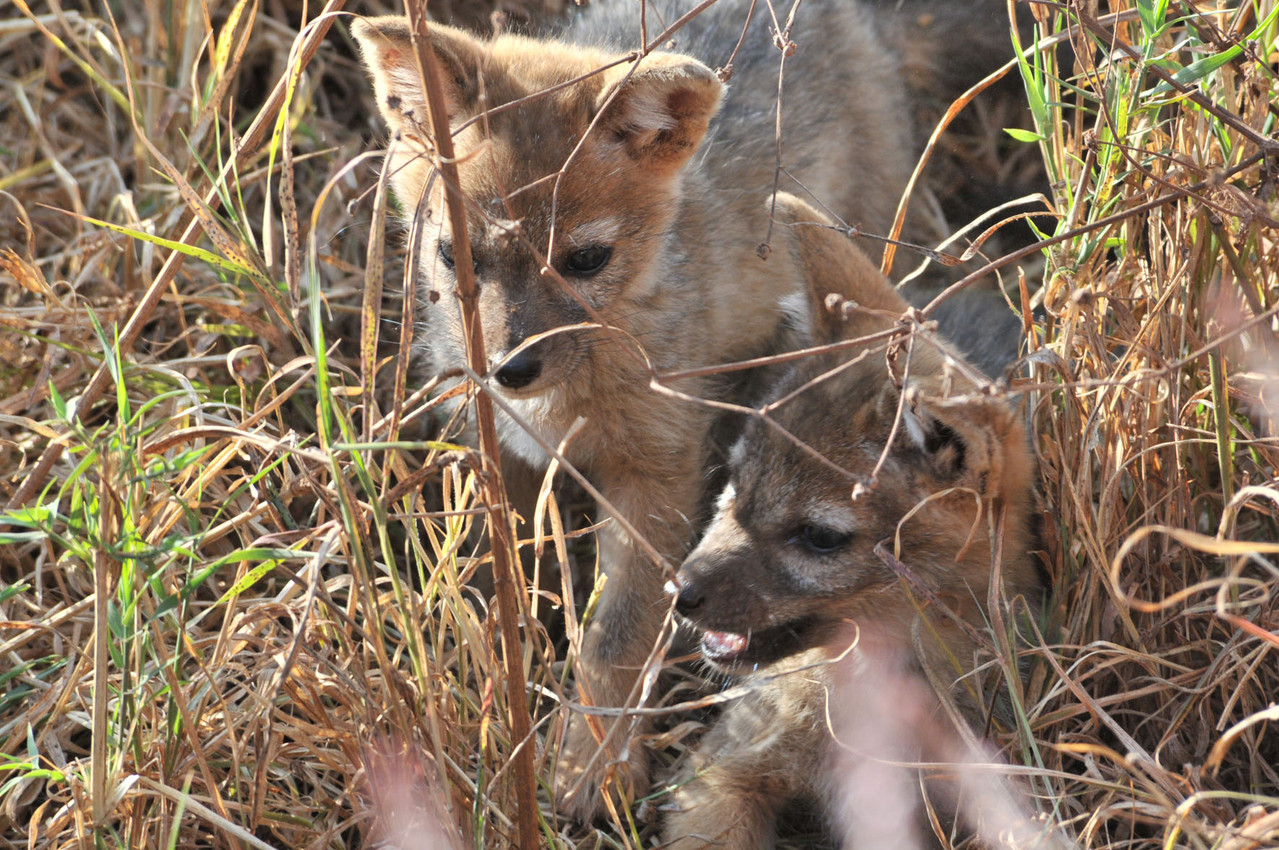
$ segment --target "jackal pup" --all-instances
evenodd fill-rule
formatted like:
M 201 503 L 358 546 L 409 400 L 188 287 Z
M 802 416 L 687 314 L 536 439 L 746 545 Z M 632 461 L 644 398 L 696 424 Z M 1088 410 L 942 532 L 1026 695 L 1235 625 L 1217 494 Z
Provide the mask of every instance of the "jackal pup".
M 795 254 L 809 274 L 807 312 L 816 345 L 872 338 L 799 363 L 774 391 L 768 421 L 753 417 L 731 453 L 729 482 L 710 527 L 671 585 L 678 612 L 702 630 L 701 654 L 716 669 L 745 676 L 748 690 L 709 730 L 677 790 L 665 834 L 678 847 L 746 848 L 771 846 L 775 815 L 785 802 L 798 798 L 824 799 L 843 832 L 860 828 L 841 811 L 847 802 L 829 778 L 831 767 L 893 726 L 910 741 L 929 740 L 926 730 L 947 723 L 926 683 L 954 683 L 973 669 L 990 599 L 1023 596 L 1035 606 L 1041 589 L 1031 558 L 1032 464 L 1021 414 L 1001 398 L 977 391 L 981 376 L 937 338 L 886 341 L 907 306 L 873 265 L 822 217 L 796 198 L 781 198 Z M 874 551 L 880 542 L 911 570 L 918 584 L 910 585 Z M 971 717 L 980 711 L 958 683 L 952 701 Z M 914 695 L 888 698 L 879 689 L 893 686 Z M 823 663 L 852 647 L 837 666 Z M 1002 517 L 1002 541 L 993 533 Z
M 709 66 L 686 54 L 655 51 L 636 59 L 618 51 L 634 43 L 640 28 L 635 4 L 600 2 L 577 14 L 559 42 L 504 34 L 485 42 L 449 26 L 431 25 L 430 41 L 443 73 L 476 274 L 491 388 L 514 415 L 498 414 L 504 449 L 540 470 L 580 417 L 585 423 L 566 446 L 567 459 L 590 477 L 612 507 L 669 565 L 657 563 L 614 521 L 600 536 L 600 561 L 608 577 L 575 668 L 583 695 L 599 706 L 624 706 L 655 644 L 667 610 L 662 583 L 687 552 L 704 504 L 712 412 L 650 388 L 650 372 L 680 371 L 764 355 L 791 345 L 778 302 L 802 289 L 802 273 L 790 254 L 762 261 L 756 250 L 769 230 L 764 200 L 773 188 L 776 159 L 774 132 L 780 62 L 763 3 L 746 29 L 750 0 L 725 0 L 686 23 L 661 45 L 734 66 L 730 93 Z M 815 195 L 849 220 L 885 232 L 910 168 L 910 136 L 899 78 L 874 29 L 873 11 L 856 2 L 809 0 L 799 10 L 785 73 L 783 162 Z M 352 26 L 392 135 L 387 164 L 394 193 L 420 226 L 421 291 L 418 342 L 437 374 L 466 362 L 454 277 L 454 241 L 444 209 L 444 190 L 431 164 L 426 101 L 406 21 L 379 17 Z M 618 721 L 603 750 L 582 717 L 571 720 L 556 785 L 580 818 L 599 811 L 598 785 L 609 770 L 638 793 L 648 781 L 645 760 Z M 676 383 L 681 392 L 714 399 L 734 397 L 737 379 L 703 377 Z M 649 39 L 692 5 L 648 3 Z

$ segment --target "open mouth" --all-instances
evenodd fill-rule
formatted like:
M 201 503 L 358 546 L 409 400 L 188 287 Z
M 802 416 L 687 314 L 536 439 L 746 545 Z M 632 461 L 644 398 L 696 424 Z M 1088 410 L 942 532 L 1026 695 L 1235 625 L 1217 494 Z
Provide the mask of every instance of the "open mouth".
M 768 664 L 807 649 L 814 645 L 814 633 L 817 622 L 814 618 L 806 618 L 746 634 L 708 630 L 703 632 L 700 647 L 705 660 L 717 666 L 729 669 Z
M 750 639 L 748 636 L 724 632 L 707 631 L 702 635 L 701 644 L 701 651 L 708 661 L 719 664 L 730 664 L 736 661 L 748 648 Z

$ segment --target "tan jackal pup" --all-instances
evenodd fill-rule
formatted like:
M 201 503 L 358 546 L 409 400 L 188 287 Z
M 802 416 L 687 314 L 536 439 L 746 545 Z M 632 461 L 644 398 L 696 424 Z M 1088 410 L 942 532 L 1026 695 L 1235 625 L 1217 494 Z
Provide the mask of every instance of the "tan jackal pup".
M 976 392 L 973 368 L 921 335 L 890 350 L 881 332 L 892 329 L 907 306 L 873 265 L 840 233 L 818 225 L 826 220 L 795 198 L 781 198 L 793 249 L 808 272 L 811 291 L 807 307 L 816 345 L 880 334 L 879 340 L 801 361 L 775 389 L 772 420 L 789 434 L 753 418 L 731 453 L 729 482 L 710 528 L 680 569 L 675 586 L 677 610 L 702 631 L 702 655 L 714 667 L 759 684 L 730 706 L 705 737 L 676 790 L 665 830 L 674 847 L 756 848 L 772 846 L 775 815 L 785 802 L 802 797 L 824 802 L 846 845 L 912 847 L 918 782 L 908 775 L 893 788 L 892 760 L 952 761 L 961 738 L 930 687 L 942 687 L 970 720 L 981 712 L 963 678 L 979 656 L 977 635 L 988 634 L 992 576 L 1000 576 L 997 597 L 1037 603 L 1042 589 L 1029 552 L 1034 499 L 1032 464 L 1021 414 L 1001 398 Z M 874 549 L 882 541 L 928 590 L 909 587 Z M 993 520 L 1004 515 L 999 567 L 992 563 Z M 971 632 L 942 611 L 957 613 Z
M 734 58 L 729 91 L 707 64 L 727 64 L 746 23 L 750 0 L 725 0 L 693 19 L 637 63 L 624 58 L 640 34 L 637 4 L 599 2 L 577 14 L 559 42 L 504 34 L 485 42 L 451 27 L 431 25 L 431 45 L 442 66 L 477 279 L 491 390 L 519 416 L 500 415 L 499 429 L 506 451 L 541 470 L 548 461 L 541 444 L 558 445 L 579 417 L 586 423 L 567 446 L 567 458 L 590 477 L 615 510 L 668 561 L 664 569 L 613 522 L 600 536 L 600 560 L 608 578 L 574 671 L 584 692 L 597 706 L 624 706 L 656 641 L 668 606 L 661 587 L 687 552 L 702 507 L 712 418 L 708 409 L 652 391 L 646 361 L 659 373 L 750 358 L 790 345 L 779 302 L 803 287 L 795 257 L 786 252 L 761 260 L 776 154 L 774 135 L 780 53 L 769 31 L 771 17 L 761 3 Z M 906 113 L 890 52 L 878 48 L 871 9 L 844 0 L 808 0 L 799 10 L 785 69 L 783 163 L 821 202 L 872 231 L 885 232 L 911 163 Z M 453 240 L 429 154 L 427 110 L 407 24 L 400 18 L 359 19 L 353 26 L 391 134 L 387 165 L 395 195 L 421 228 L 420 344 L 436 373 L 465 363 L 453 269 Z M 604 753 L 580 715 L 571 719 L 556 786 L 580 817 L 599 812 L 599 783 L 612 771 L 636 794 L 647 785 L 646 758 L 628 737 L 628 723 L 607 723 Z M 732 398 L 740 389 L 740 372 L 726 377 L 682 381 L 677 389 L 708 398 Z M 646 20 L 650 40 L 694 4 L 649 4 Z

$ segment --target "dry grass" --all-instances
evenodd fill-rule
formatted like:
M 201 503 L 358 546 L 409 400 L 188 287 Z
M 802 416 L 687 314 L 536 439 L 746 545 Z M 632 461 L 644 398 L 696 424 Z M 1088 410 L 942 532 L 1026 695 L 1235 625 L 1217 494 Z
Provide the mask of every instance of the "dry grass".
M 0 496 L 9 508 L 0 520 L 0 847 L 207 847 L 501 846 L 515 839 L 516 785 L 496 617 L 466 580 L 479 568 L 470 527 L 486 521 L 473 454 L 423 437 L 430 408 L 397 359 L 401 299 L 381 294 L 384 217 L 374 212 L 376 130 L 342 22 L 322 39 L 315 3 L 137 3 L 76 9 L 0 4 Z M 1251 3 L 1181 23 L 1182 6 L 1121 2 L 1100 22 L 1040 6 L 1044 36 L 1075 26 L 1077 68 L 1055 69 L 1047 51 L 1029 51 L 1024 73 L 1053 195 L 1046 271 L 1023 281 L 1003 265 L 1014 300 L 1039 310 L 1027 322 L 1031 367 L 1020 388 L 1031 402 L 1044 481 L 1046 565 L 1058 589 L 1050 623 L 1032 644 L 1018 727 L 996 736 L 1010 762 L 1028 767 L 1038 807 L 1089 848 L 1279 846 L 1277 603 L 1279 364 L 1279 209 L 1275 188 L 1276 5 Z M 540 621 L 555 600 L 524 592 L 521 661 L 536 724 L 537 771 L 549 777 L 565 673 Z M 651 804 L 593 831 L 558 821 L 541 786 L 540 838 L 546 846 L 638 846 L 654 833 Z M 545 557 L 572 560 L 578 544 L 565 537 L 546 542 Z
M 1114 44 L 1109 63 L 1097 51 L 1080 49 L 1076 93 L 1048 81 L 1039 88 L 1048 104 L 1064 100 L 1085 108 L 1062 114 L 1045 105 L 1044 141 L 1062 221 L 1039 299 L 1049 315 L 1037 332 L 1047 357 L 1036 367 L 1038 444 L 1048 502 L 1048 548 L 1058 590 L 1060 629 L 1027 696 L 1045 767 L 1064 773 L 1048 786 L 1067 793 L 1065 810 L 1085 845 L 1246 846 L 1279 842 L 1279 743 L 1272 704 L 1279 685 L 1275 564 L 1278 352 L 1274 321 L 1279 289 L 1273 178 L 1257 159 L 1272 143 L 1276 86 L 1274 7 L 1246 5 L 1165 29 L 1156 9 L 1139 6 L 1123 23 L 1106 25 L 1085 18 L 1078 39 Z M 1188 34 L 1204 45 L 1193 52 L 1175 49 Z M 1230 45 L 1243 45 L 1237 57 L 1220 65 Z

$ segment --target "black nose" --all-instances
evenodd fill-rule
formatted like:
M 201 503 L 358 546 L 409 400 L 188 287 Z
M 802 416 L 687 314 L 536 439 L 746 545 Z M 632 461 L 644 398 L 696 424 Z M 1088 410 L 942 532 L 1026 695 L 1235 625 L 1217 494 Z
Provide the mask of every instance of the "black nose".
M 496 381 L 504 387 L 511 389 L 520 389 L 530 384 L 540 375 L 542 364 L 539 358 L 527 349 L 506 360 L 495 374 Z
M 686 579 L 679 581 L 679 588 L 676 600 L 676 609 L 681 615 L 690 616 L 704 603 L 704 597 L 700 588 L 692 581 Z

